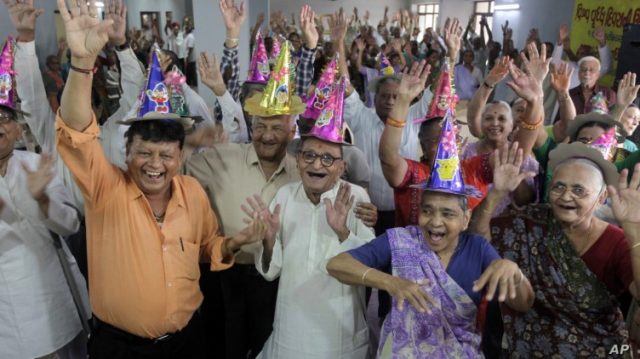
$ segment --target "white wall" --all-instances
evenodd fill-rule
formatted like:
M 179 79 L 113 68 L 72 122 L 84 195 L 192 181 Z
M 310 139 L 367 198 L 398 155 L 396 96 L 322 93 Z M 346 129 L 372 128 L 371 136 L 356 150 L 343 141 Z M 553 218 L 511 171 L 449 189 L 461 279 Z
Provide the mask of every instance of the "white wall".
M 473 8 L 474 2 L 469 0 L 440 0 L 440 11 L 438 25 L 441 30 L 444 26 L 445 22 L 447 18 L 458 18 L 463 28 L 465 27 L 471 14 L 473 13 Z M 534 1 L 532 0 L 524 0 L 527 1 Z M 428 0 L 423 2 L 429 2 Z
M 571 25 L 573 8 L 575 3 L 575 0 L 497 0 L 495 4 L 508 4 L 516 2 L 520 5 L 520 10 L 504 11 L 499 11 L 494 14 L 494 21 L 492 29 L 495 40 L 501 42 L 503 38 L 501 27 L 508 19 L 509 25 L 513 30 L 513 35 L 514 45 L 518 50 L 523 48 L 530 29 L 534 27 L 538 28 L 542 42 L 549 41 L 555 44 L 558 38 L 558 30 L 561 24 L 566 24 Z
M 173 21 L 176 21 L 182 24 L 182 21 L 185 15 L 192 15 L 187 12 L 187 5 L 192 1 L 190 0 L 125 0 L 128 10 L 128 27 L 141 28 L 140 17 L 140 12 L 160 12 L 159 24 L 161 33 L 165 23 L 165 11 L 173 11 Z M 195 22 L 196 27 L 199 25 Z
M 268 0 L 248 0 L 247 2 L 249 5 L 249 11 L 248 18 L 249 26 L 252 27 L 256 22 L 258 16 L 261 12 L 265 15 L 265 19 L 263 25 L 263 29 L 267 29 L 265 25 L 268 25 L 270 11 L 269 9 L 270 5 Z

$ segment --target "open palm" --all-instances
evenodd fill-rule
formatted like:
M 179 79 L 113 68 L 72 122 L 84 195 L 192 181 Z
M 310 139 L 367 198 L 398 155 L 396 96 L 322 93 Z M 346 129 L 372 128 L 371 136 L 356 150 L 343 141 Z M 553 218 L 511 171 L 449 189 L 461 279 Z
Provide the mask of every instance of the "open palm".
M 546 57 L 546 46 L 541 46 L 541 50 L 539 54 L 536 44 L 532 42 L 527 45 L 528 59 L 522 52 L 520 55 L 522 59 L 525 70 L 539 82 L 542 83 L 549 71 L 549 65 L 552 59 Z
M 20 33 L 28 32 L 33 33 L 35 30 L 37 16 L 38 17 L 45 11 L 41 9 L 35 9 L 33 5 L 33 0 L 18 1 L 16 0 L 3 0 L 8 10 L 12 22 L 17 32 Z
M 543 92 L 541 82 L 538 82 L 535 77 L 529 74 L 525 74 L 520 70 L 513 64 L 510 65 L 510 73 L 513 81 L 506 82 L 508 86 L 513 89 L 516 94 L 529 102 L 533 102 L 536 98 L 543 95 Z
M 230 35 L 236 38 L 239 36 L 242 25 L 246 19 L 246 13 L 244 5 L 244 2 L 241 2 L 239 7 L 235 4 L 234 0 L 219 0 L 219 5 L 225 24 L 227 31 L 229 31 Z
M 218 86 L 224 86 L 224 81 L 221 73 L 219 64 L 217 58 L 203 51 L 198 59 L 198 68 L 201 81 L 207 86 L 211 88 Z
M 30 170 L 28 166 L 24 163 L 22 163 L 22 167 L 26 174 L 27 186 L 28 189 L 34 199 L 38 200 L 44 196 L 46 192 L 46 188 L 53 178 L 54 174 L 53 167 L 53 157 L 49 154 L 43 153 L 40 158 L 39 167 L 35 170 Z
M 555 91 L 559 92 L 559 93 L 568 91 L 570 86 L 570 81 L 573 69 L 565 62 L 562 62 L 561 64 L 555 67 L 551 74 L 551 84 Z
M 280 204 L 276 205 L 273 211 L 271 211 L 260 195 L 254 194 L 253 196 L 246 199 L 246 204 L 241 204 L 241 210 L 249 217 L 244 219 L 244 222 L 248 224 L 257 217 L 261 218 L 266 222 L 265 239 L 270 240 L 274 240 L 276 235 L 280 228 L 280 212 L 281 208 Z
M 315 25 L 315 20 L 316 15 L 309 5 L 305 5 L 300 9 L 299 19 L 300 27 L 302 31 L 304 42 L 307 47 L 311 49 L 314 49 L 318 43 L 319 37 L 318 31 Z
M 424 90 L 426 81 L 430 72 L 430 65 L 426 65 L 425 61 L 418 62 L 414 62 L 409 73 L 404 73 L 401 80 L 398 92 L 400 99 L 406 102 L 410 102 Z
M 514 141 L 511 145 L 506 144 L 494 152 L 493 157 L 494 164 L 493 179 L 493 186 L 496 191 L 509 193 L 514 191 L 524 179 L 536 175 L 532 172 L 521 173 L 521 167 L 523 160 L 523 154 L 522 149 L 518 148 L 518 143 Z
M 629 224 L 640 225 L 640 164 L 637 164 L 634 169 L 634 172 L 630 182 L 627 182 L 628 174 L 628 170 L 623 170 L 619 178 L 618 187 L 608 186 L 611 197 L 613 214 L 618 222 L 622 224 Z
M 113 24 L 108 30 L 108 38 L 113 44 L 120 45 L 124 44 L 126 41 L 126 22 L 127 10 L 126 5 L 123 4 L 122 0 L 111 0 L 108 4 L 106 16 L 105 17 L 112 20 Z
M 328 199 L 324 200 L 326 208 L 326 216 L 327 222 L 332 229 L 337 233 L 346 228 L 346 222 L 348 214 L 354 203 L 354 198 L 351 194 L 351 189 L 350 185 L 346 183 L 342 183 L 339 188 L 336 198 L 333 203 Z
M 446 44 L 448 48 L 450 58 L 456 57 L 461 45 L 462 35 L 462 29 L 460 26 L 459 20 L 455 17 L 453 20 L 449 19 L 446 20 L 444 28 L 444 36 Z
M 91 0 L 89 6 L 82 0 L 77 5 L 72 0 L 72 5 L 68 10 L 64 0 L 58 0 L 58 7 L 65 26 L 67 42 L 73 56 L 79 58 L 84 58 L 91 59 L 96 58 L 109 39 L 108 35 L 109 31 L 113 24 L 113 20 L 109 19 L 102 21 L 97 16 L 97 9 L 95 5 L 95 0 Z

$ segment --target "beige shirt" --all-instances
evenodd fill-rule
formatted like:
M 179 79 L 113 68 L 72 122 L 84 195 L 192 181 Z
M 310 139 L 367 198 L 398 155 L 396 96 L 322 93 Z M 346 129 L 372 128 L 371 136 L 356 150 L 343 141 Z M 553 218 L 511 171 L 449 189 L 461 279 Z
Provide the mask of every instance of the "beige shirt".
M 220 229 L 225 236 L 233 236 L 246 227 L 243 220 L 247 216 L 241 209 L 241 205 L 246 203 L 246 198 L 258 193 L 268 205 L 271 201 L 279 188 L 288 183 L 300 180 L 294 157 L 287 154 L 271 177 L 267 180 L 262 169 L 253 144 L 219 144 L 201 153 L 192 155 L 185 165 L 185 172 L 198 180 L 206 191 L 212 206 L 220 221 Z M 236 257 L 236 263 L 247 264 L 254 264 L 253 252 L 261 247 L 261 242 L 243 246 L 241 251 Z

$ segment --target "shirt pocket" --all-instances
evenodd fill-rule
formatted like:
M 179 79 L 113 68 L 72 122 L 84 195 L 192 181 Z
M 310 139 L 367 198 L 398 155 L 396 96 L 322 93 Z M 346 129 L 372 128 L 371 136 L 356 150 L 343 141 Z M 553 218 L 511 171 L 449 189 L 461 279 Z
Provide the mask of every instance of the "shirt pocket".
M 197 281 L 200 275 L 199 265 L 200 253 L 200 246 L 180 238 L 178 241 L 176 253 L 176 277 Z

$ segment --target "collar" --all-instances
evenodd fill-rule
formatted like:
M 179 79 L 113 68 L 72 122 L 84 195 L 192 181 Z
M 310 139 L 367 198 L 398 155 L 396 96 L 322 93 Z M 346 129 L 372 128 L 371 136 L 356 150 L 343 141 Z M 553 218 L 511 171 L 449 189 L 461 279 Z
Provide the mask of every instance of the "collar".
M 176 175 L 172 180 L 171 185 L 172 194 L 168 203 L 175 202 L 178 207 L 186 208 L 186 202 L 182 190 L 182 186 L 178 183 L 180 175 Z M 134 201 L 140 198 L 146 198 L 140 189 L 130 176 L 125 175 L 126 181 L 126 187 L 129 201 Z
M 329 190 L 321 194 L 320 199 L 318 205 L 314 205 L 308 197 L 304 188 L 304 185 L 302 181 L 299 182 L 299 186 L 298 190 L 296 194 L 299 198 L 313 206 L 319 206 L 323 204 L 324 199 L 328 199 L 332 200 L 336 198 L 339 187 L 343 180 L 339 179 L 338 180 L 335 185 Z
M 274 175 L 278 175 L 283 171 L 286 173 L 292 173 L 296 170 L 294 157 L 287 152 L 281 161 L 278 167 L 274 173 Z M 260 166 L 260 162 L 254 147 L 251 142 L 247 147 L 246 158 L 246 164 L 249 166 Z

